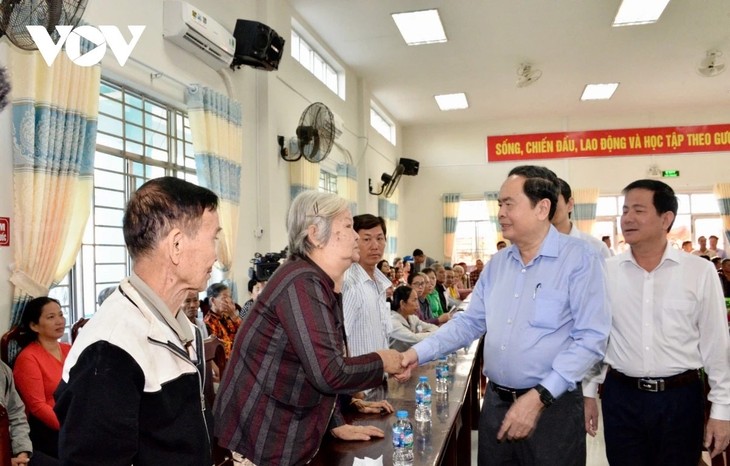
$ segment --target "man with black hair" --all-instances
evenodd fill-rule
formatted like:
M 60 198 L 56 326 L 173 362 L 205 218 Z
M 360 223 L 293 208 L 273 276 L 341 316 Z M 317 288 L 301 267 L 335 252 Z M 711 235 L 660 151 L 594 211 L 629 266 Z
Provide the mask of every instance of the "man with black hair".
M 504 236 L 512 244 L 487 262 L 474 288 L 468 308 L 439 329 L 436 334 L 419 343 L 404 353 L 403 367 L 425 363 L 467 345 L 487 333 L 484 343 L 484 374 L 490 381 L 480 416 L 478 464 L 482 466 L 504 464 L 527 465 L 539 464 L 569 466 L 586 465 L 586 449 L 582 394 L 579 385 L 589 369 L 603 358 L 610 325 L 602 257 L 585 242 L 559 233 L 550 223 L 555 211 L 558 194 L 557 176 L 545 167 L 521 166 L 512 170 L 499 192 L 499 221 Z
M 577 229 L 571 220 L 572 214 L 574 207 L 574 201 L 570 185 L 562 179 L 558 177 L 559 193 L 555 214 L 551 222 L 559 232 L 571 236 L 584 240 L 605 258 L 611 257 L 611 254 L 606 244 L 589 234 L 581 231 Z
M 353 216 L 353 227 L 359 236 L 358 242 L 360 257 L 358 262 L 352 264 L 346 273 L 342 290 L 344 322 L 350 356 L 357 356 L 389 348 L 389 334 L 392 328 L 389 303 L 386 298 L 386 290 L 392 286 L 391 281 L 375 266 L 382 259 L 387 241 L 385 219 L 369 214 Z
M 631 183 L 622 191 L 625 197 L 621 222 L 621 228 L 629 250 L 606 261 L 607 287 L 613 322 L 601 374 L 590 378 L 584 387 L 587 433 L 594 435 L 599 413 L 595 399 L 598 384 L 603 382 L 602 404 L 606 452 L 610 464 L 680 466 L 695 465 L 700 462 L 703 443 L 713 457 L 726 449 L 730 440 L 730 352 L 725 305 L 715 269 L 710 262 L 674 249 L 667 239 L 678 210 L 678 201 L 671 187 L 659 180 L 643 179 Z M 702 368 L 708 377 L 710 393 L 704 397 Z M 709 419 L 705 424 L 705 405 L 708 400 L 712 403 Z

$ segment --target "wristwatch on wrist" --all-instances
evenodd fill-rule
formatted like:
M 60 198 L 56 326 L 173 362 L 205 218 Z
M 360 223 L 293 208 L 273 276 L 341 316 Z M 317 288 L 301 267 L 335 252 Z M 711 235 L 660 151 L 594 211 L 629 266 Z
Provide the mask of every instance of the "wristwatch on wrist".
M 541 401 L 545 407 L 549 407 L 550 405 L 554 403 L 555 399 L 552 395 L 549 390 L 547 390 L 543 385 L 538 384 L 535 388 L 539 395 Z

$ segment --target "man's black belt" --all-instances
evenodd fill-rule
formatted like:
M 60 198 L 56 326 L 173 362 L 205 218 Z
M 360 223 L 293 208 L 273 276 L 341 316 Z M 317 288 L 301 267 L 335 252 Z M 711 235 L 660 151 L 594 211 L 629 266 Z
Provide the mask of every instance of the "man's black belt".
M 626 385 L 642 391 L 658 393 L 671 389 L 689 385 L 701 379 L 701 373 L 699 369 L 694 369 L 688 370 L 679 374 L 667 377 L 648 377 L 638 378 L 628 376 L 614 369 L 609 369 L 608 375 Z
M 502 401 L 510 402 L 514 402 L 521 396 L 528 392 L 532 388 L 519 389 L 515 389 L 499 385 L 489 381 L 489 385 Z

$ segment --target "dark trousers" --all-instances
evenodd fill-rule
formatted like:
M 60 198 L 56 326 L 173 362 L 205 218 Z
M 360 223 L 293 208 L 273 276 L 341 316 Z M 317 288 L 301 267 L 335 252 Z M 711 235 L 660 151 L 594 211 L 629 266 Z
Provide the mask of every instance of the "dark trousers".
M 608 375 L 604 384 L 602 400 L 603 420 L 607 457 L 610 464 L 616 466 L 697 466 L 701 457 L 704 422 L 704 401 L 703 384 L 700 378 L 688 385 L 669 389 L 663 392 L 654 393 L 641 391 Z
M 512 403 L 501 400 L 491 389 L 487 388 L 480 417 L 479 429 L 478 466 L 584 466 L 586 462 L 586 445 L 584 421 L 584 401 L 580 390 L 565 393 L 548 408 L 543 410 L 535 430 L 529 438 L 518 441 L 497 441 L 497 434 L 504 418 Z

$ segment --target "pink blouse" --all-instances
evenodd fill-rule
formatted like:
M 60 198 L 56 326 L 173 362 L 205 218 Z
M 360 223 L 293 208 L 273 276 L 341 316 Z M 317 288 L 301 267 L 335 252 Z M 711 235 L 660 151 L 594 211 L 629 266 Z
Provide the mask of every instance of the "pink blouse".
M 27 411 L 52 429 L 59 430 L 60 425 L 53 408 L 55 404 L 53 394 L 61 380 L 64 362 L 72 346 L 66 343 L 60 343 L 61 355 L 60 361 L 45 349 L 39 342 L 35 341 L 24 348 L 17 357 L 14 365 L 13 372 L 17 390 L 26 406 Z

